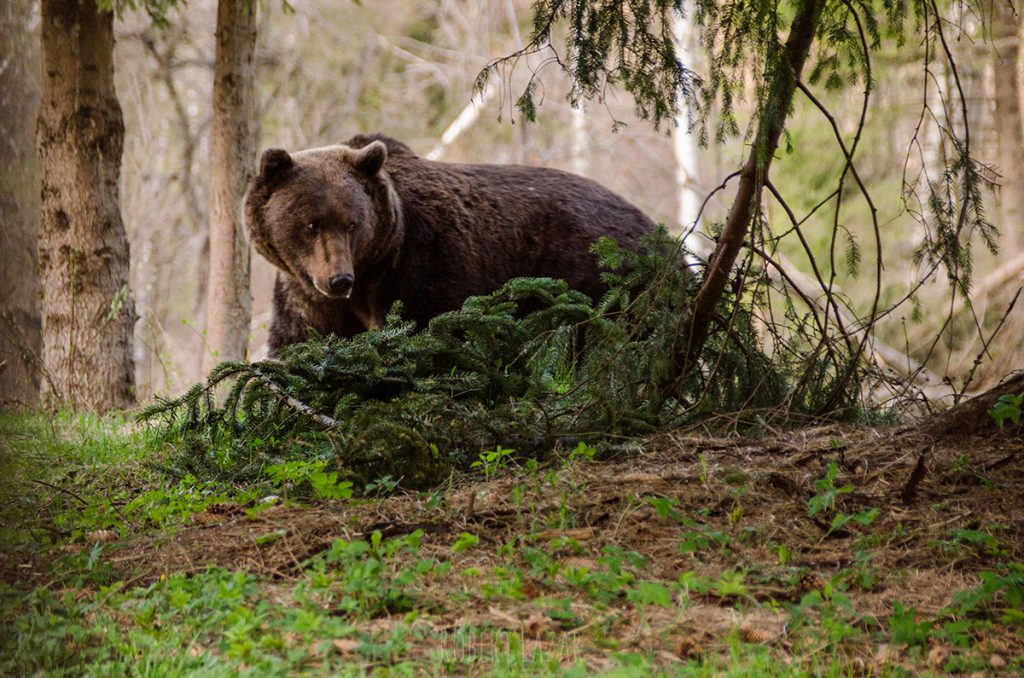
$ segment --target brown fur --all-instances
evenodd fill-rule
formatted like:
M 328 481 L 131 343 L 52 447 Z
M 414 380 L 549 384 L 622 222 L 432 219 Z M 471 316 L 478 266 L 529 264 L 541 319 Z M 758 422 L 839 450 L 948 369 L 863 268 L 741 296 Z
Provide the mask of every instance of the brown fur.
M 423 327 L 433 316 L 458 308 L 468 296 L 488 293 L 512 277 L 542 276 L 566 279 L 572 287 L 595 297 L 604 291 L 590 246 L 601 236 L 608 235 L 630 248 L 655 225 L 633 205 L 591 180 L 553 169 L 508 165 L 451 164 L 420 159 L 403 143 L 381 135 L 360 135 L 341 145 L 289 154 L 279 149 L 266 150 L 245 202 L 246 219 L 255 248 L 279 269 L 274 292 L 274 314 L 269 338 L 272 356 L 284 345 L 305 340 L 309 328 L 346 337 L 380 325 L 394 300 L 402 300 L 405 316 Z M 330 294 L 330 278 L 346 274 L 355 276 L 350 298 Z

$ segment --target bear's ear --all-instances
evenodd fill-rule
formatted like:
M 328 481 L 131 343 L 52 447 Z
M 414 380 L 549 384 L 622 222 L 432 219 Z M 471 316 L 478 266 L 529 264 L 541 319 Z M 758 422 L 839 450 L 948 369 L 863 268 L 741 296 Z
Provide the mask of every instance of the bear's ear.
M 267 180 L 271 179 L 293 166 L 294 162 L 288 152 L 282 149 L 269 149 L 264 151 L 261 157 L 259 174 L 262 179 Z
M 356 170 L 368 177 L 376 176 L 379 173 L 387 159 L 388 154 L 386 145 L 381 140 L 376 140 L 368 145 L 355 151 L 352 159 L 352 163 Z

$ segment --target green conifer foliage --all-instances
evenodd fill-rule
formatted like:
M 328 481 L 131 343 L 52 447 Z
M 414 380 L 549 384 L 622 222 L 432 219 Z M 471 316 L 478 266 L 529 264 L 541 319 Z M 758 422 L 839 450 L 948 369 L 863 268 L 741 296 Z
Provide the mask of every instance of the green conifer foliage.
M 763 352 L 751 313 L 753 298 L 729 298 L 709 342 L 708 361 L 681 383 L 672 382 L 671 347 L 695 279 L 681 261 L 678 242 L 661 230 L 647 238 L 643 252 L 627 252 L 608 239 L 594 247 L 611 289 L 596 303 L 559 280 L 541 278 L 515 278 L 492 294 L 468 299 L 460 310 L 439 316 L 420 331 L 404 320 L 396 304 L 384 327 L 347 339 L 320 337 L 287 348 L 280 360 L 222 364 L 202 383 L 177 400 L 160 402 L 143 415 L 164 420 L 170 433 L 187 443 L 176 465 L 201 477 L 254 479 L 266 466 L 293 459 L 327 460 L 349 479 L 365 482 L 388 474 L 410 487 L 426 486 L 446 478 L 453 469 L 465 469 L 484 450 L 500 445 L 534 458 L 581 439 L 607 448 L 626 437 L 682 426 L 718 413 L 759 407 L 781 418 L 813 412 L 819 392 L 828 392 L 829 380 L 843 371 L 841 351 L 813 365 L 814 378 L 807 377 L 807 364 L 779 349 L 771 357 Z M 853 406 L 857 394 L 850 391 L 843 404 Z

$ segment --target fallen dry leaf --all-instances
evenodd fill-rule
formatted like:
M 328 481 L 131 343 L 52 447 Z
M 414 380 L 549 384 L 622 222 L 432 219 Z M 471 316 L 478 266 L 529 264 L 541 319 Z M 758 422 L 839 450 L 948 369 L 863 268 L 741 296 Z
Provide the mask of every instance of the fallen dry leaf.
M 541 592 L 533 582 L 529 581 L 525 581 L 522 585 L 521 591 L 526 598 L 531 600 L 540 596 Z
M 528 618 L 524 625 L 524 635 L 528 638 L 536 640 L 542 639 L 546 631 L 555 627 L 554 622 L 545 615 L 540 613 L 535 613 Z
M 940 668 L 944 666 L 950 655 L 949 649 L 940 644 L 934 644 L 930 649 L 927 656 L 927 663 L 934 668 Z
M 691 635 L 678 638 L 675 643 L 675 654 L 681 659 L 691 659 L 703 653 L 697 638 Z
M 561 562 L 564 566 L 579 569 L 585 569 L 589 571 L 594 571 L 599 567 L 598 563 L 592 559 L 574 556 L 569 556 L 571 557 L 564 558 Z
M 613 480 L 620 483 L 652 483 L 664 480 L 662 476 L 653 473 L 637 472 L 632 472 L 617 477 Z
M 340 653 L 347 655 L 353 654 L 361 644 L 361 642 L 356 640 L 345 638 L 340 638 L 332 640 L 332 644 Z
M 518 617 L 510 613 L 492 606 L 487 609 L 491 616 L 499 620 L 512 627 L 518 627 L 520 621 Z
M 117 537 L 116 533 L 112 530 L 106 529 L 102 529 L 98 530 L 95 530 L 87 534 L 86 540 L 90 542 L 110 543 L 111 542 L 116 541 Z
M 667 660 L 674 662 L 680 662 L 683 660 L 679 656 L 670 652 L 664 651 L 659 651 L 658 655 Z
M 547 540 L 551 540 L 559 538 L 568 538 L 580 541 L 586 540 L 592 538 L 595 533 L 594 527 L 586 527 L 582 528 L 574 528 L 562 530 L 549 529 L 539 532 L 534 535 L 535 539 Z
M 203 511 L 194 513 L 191 516 L 193 523 L 197 525 L 203 526 L 215 524 L 222 522 L 222 519 L 208 512 Z
M 884 666 L 898 660 L 899 656 L 899 650 L 887 644 L 881 644 L 878 648 L 873 658 L 874 663 L 879 666 Z

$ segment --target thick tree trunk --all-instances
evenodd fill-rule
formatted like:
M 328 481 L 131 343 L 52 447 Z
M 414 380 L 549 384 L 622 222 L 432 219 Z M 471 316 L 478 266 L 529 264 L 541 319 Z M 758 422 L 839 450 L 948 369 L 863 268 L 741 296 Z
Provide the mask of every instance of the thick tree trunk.
M 213 118 L 211 142 L 210 241 L 210 259 L 206 330 L 207 349 L 203 359 L 203 371 L 207 372 L 220 361 L 245 359 L 251 310 L 250 279 L 250 251 L 242 223 L 242 201 L 246 186 L 254 171 L 255 157 L 255 113 L 254 96 L 256 24 L 256 2 L 249 0 L 220 0 L 218 7 L 213 95 Z
M 0 407 L 12 404 L 34 405 L 39 388 L 38 356 L 41 344 L 36 250 L 38 245 L 39 213 L 39 182 L 35 148 L 35 121 L 39 103 L 39 35 L 33 28 L 33 4 L 32 0 L 12 0 L 0 9 L 0 54 L 5 55 L 5 67 L 0 70 L 0 249 L 3 258 L 0 264 Z
M 103 411 L 132 404 L 134 395 L 132 332 L 136 317 L 129 287 L 129 248 L 120 212 L 118 183 L 124 133 L 123 117 L 113 84 L 113 13 L 98 13 L 95 0 L 42 0 L 43 93 L 36 132 L 42 180 L 42 203 L 39 256 L 42 297 L 43 368 L 42 399 L 47 406 L 64 405 Z
M 1024 120 L 1021 107 L 1020 43 L 1024 29 L 1024 17 L 1020 2 L 1016 3 L 1016 13 L 1009 0 L 997 0 L 993 3 L 992 36 L 995 47 L 994 83 L 995 87 L 995 119 L 999 158 L 998 163 L 1002 177 L 1000 195 L 1001 221 L 999 225 L 1002 232 L 1004 249 L 1016 252 L 1024 243 L 1024 155 Z
M 760 114 L 758 130 L 747 161 L 741 171 L 737 192 L 725 226 L 720 235 L 703 281 L 691 304 L 688 320 L 680 330 L 675 359 L 679 375 L 692 368 L 703 349 L 716 306 L 722 296 L 757 209 L 773 156 L 777 148 L 803 66 L 809 54 L 825 0 L 803 0 L 793 20 L 780 67 L 769 75 L 768 96 Z

